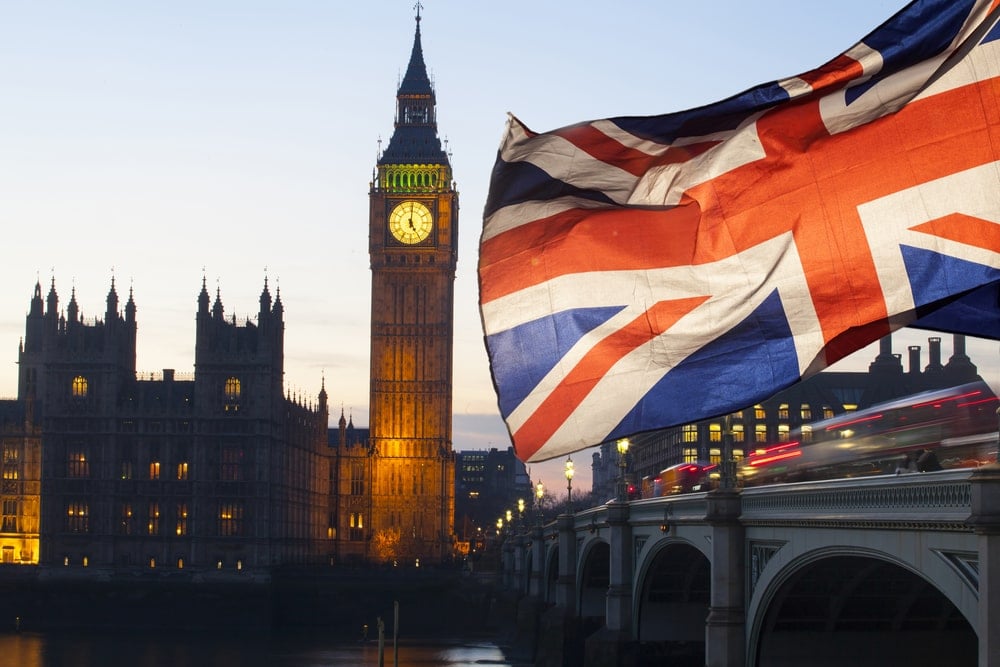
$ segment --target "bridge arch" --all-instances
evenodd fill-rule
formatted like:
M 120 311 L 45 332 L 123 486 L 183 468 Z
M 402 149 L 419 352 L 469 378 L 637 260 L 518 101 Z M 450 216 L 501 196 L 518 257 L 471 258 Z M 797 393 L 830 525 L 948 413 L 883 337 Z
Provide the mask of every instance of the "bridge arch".
M 610 543 L 602 538 L 596 538 L 588 541 L 581 556 L 577 590 L 578 613 L 585 636 L 605 625 L 607 609 L 606 602 L 610 579 Z
M 550 604 L 555 603 L 556 599 L 556 587 L 558 579 L 559 557 L 559 549 L 558 544 L 556 544 L 548 549 L 546 553 L 541 586 L 541 597 L 543 602 Z
M 799 556 L 760 585 L 752 600 L 747 621 L 750 667 L 810 664 L 817 667 L 850 664 L 855 667 L 905 663 L 911 667 L 947 665 L 975 667 L 978 657 L 978 640 L 974 627 L 958 605 L 919 568 L 887 553 L 856 548 L 826 547 Z
M 519 589 L 524 594 L 530 594 L 531 592 L 530 584 L 531 578 L 531 574 L 533 570 L 533 554 L 531 549 L 524 549 L 522 552 L 523 563 L 522 570 L 520 574 Z
M 679 664 L 705 664 L 705 623 L 710 607 L 711 565 L 708 557 L 690 541 L 678 538 L 667 538 L 657 542 L 643 561 L 637 574 L 637 581 L 634 612 L 636 639 L 644 645 L 644 651 Z

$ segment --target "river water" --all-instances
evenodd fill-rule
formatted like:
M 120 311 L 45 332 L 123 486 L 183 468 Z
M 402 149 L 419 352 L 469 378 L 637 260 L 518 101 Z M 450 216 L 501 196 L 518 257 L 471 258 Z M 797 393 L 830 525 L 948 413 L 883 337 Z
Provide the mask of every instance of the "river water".
M 21 632 L 0 635 L 0 667 L 326 667 L 338 666 L 379 667 L 379 652 L 377 642 L 346 642 L 341 639 L 327 639 L 317 634 L 279 634 L 244 636 L 218 636 L 206 633 L 178 632 L 174 634 L 126 633 L 100 633 L 94 634 Z M 525 663 L 513 661 L 496 645 L 488 641 L 463 640 L 447 641 L 400 641 L 395 657 L 391 639 L 387 638 L 382 655 L 385 667 L 440 667 L 492 666 L 526 667 Z

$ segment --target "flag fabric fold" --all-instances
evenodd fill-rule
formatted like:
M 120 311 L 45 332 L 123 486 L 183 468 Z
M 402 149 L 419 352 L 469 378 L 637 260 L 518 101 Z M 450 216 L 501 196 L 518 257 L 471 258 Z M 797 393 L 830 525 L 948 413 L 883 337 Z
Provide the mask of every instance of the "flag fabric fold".
M 849 50 L 816 70 L 754 88 L 717 104 L 661 116 L 611 118 L 537 134 L 511 116 L 491 179 L 480 245 L 479 276 L 481 317 L 498 401 L 518 456 L 525 461 L 545 460 L 634 433 L 691 422 L 747 407 L 900 327 L 914 325 L 1000 339 L 1000 27 L 996 27 L 999 0 L 927 0 L 912 3 Z

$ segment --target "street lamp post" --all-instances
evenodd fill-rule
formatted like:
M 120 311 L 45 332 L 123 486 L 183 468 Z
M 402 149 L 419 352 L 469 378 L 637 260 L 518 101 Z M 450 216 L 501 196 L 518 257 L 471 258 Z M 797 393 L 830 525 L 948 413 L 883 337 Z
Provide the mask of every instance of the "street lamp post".
M 567 481 L 567 501 L 569 513 L 573 513 L 572 494 L 572 481 L 574 474 L 574 464 L 570 456 L 568 456 L 565 465 L 564 473 Z
M 525 501 L 522 497 L 517 500 L 518 514 L 518 521 L 521 525 L 522 530 L 523 528 L 523 515 L 525 507 Z
M 733 438 L 732 415 L 727 414 L 724 418 L 723 449 L 720 476 L 720 488 L 730 490 L 736 488 L 736 463 L 733 454 Z
M 621 501 L 627 501 L 627 485 L 625 480 L 626 458 L 630 443 L 627 438 L 622 438 L 617 441 L 616 445 L 619 456 L 618 464 L 619 466 L 619 480 L 618 499 Z
M 544 495 L 544 484 L 540 481 L 535 485 L 536 507 L 539 526 L 543 523 L 542 510 L 542 502 Z

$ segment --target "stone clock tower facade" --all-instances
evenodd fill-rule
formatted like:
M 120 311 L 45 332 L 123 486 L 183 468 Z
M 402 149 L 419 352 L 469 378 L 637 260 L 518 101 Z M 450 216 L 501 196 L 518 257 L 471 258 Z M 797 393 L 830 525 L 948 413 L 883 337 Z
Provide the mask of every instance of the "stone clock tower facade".
M 458 198 L 448 157 L 437 134 L 435 95 L 422 58 L 419 6 L 410 61 L 397 92 L 395 127 L 390 141 L 377 162 L 377 175 L 371 186 L 369 244 L 372 279 L 370 399 L 370 522 L 365 528 L 369 560 L 396 561 L 399 565 L 440 562 L 452 556 L 454 525 L 454 458 L 452 448 L 452 400 L 454 285 L 457 257 Z

